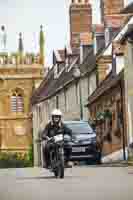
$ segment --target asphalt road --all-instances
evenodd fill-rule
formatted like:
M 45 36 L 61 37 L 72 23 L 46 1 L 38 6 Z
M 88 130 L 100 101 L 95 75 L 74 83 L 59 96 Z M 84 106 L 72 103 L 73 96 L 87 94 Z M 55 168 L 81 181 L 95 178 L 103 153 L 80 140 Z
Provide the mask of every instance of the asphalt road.
M 0 200 L 105 200 L 103 199 L 112 200 L 133 200 L 133 168 L 128 168 L 124 167 L 122 168 L 118 167 L 114 168 L 106 167 L 97 167 L 79 167 L 71 169 L 66 170 L 66 174 L 65 179 L 61 180 L 60 179 L 56 179 L 48 172 L 42 169 L 35 168 L 33 169 L 18 169 L 4 170 L 0 170 Z

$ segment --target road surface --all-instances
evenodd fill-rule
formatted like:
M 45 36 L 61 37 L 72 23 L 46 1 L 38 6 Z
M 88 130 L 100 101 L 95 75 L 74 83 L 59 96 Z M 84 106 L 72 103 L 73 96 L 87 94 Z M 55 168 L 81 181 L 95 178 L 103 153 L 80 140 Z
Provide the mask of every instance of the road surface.
M 0 170 L 0 200 L 105 200 L 103 199 L 112 200 L 133 200 L 133 168 L 121 167 L 99 167 L 92 166 L 88 167 L 78 167 L 71 169 L 66 170 L 66 174 L 65 179 L 61 180 L 54 179 L 50 173 L 43 169 L 36 168 L 32 169 L 14 169 Z

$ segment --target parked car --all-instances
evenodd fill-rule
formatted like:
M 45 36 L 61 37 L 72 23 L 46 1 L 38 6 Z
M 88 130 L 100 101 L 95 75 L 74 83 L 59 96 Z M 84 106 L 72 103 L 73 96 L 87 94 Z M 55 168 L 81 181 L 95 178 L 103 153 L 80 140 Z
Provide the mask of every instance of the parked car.
M 97 149 L 96 140 L 96 134 L 88 122 L 84 121 L 65 121 L 66 126 L 72 130 L 72 150 L 71 161 L 86 161 L 86 163 L 95 162 L 96 164 L 100 164 L 101 162 L 101 154 L 99 150 Z M 65 139 L 66 145 L 70 140 L 69 136 L 65 136 Z

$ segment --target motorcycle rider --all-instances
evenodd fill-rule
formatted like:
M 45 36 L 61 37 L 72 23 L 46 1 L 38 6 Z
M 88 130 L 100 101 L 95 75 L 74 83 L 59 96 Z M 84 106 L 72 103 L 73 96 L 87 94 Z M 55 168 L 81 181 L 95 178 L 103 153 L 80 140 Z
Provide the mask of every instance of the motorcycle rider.
M 72 133 L 71 129 L 70 129 L 63 124 L 62 119 L 62 112 L 58 109 L 54 109 L 52 113 L 51 114 L 51 120 L 46 126 L 43 132 L 42 133 L 42 137 L 41 135 L 42 140 L 46 140 L 45 144 L 43 146 L 43 158 L 45 162 L 45 166 L 43 167 L 49 168 L 50 164 L 49 154 L 50 150 L 51 146 L 50 148 L 49 142 L 48 144 L 46 138 L 48 137 L 46 136 L 51 137 L 52 137 L 58 134 L 59 131 L 63 133 L 63 135 L 70 135 L 68 136 L 72 137 Z M 66 149 L 64 146 L 64 150 L 66 157 L 65 162 L 66 160 L 66 165 L 71 167 L 69 162 L 72 149 L 71 145 L 69 145 L 69 147 L 68 145 Z

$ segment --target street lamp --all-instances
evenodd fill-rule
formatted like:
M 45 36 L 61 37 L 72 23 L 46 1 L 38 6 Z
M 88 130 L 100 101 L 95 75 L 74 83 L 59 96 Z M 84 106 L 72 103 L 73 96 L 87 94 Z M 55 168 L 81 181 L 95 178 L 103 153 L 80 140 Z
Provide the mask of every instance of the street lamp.
M 81 82 L 81 78 L 80 80 L 81 76 L 81 72 L 80 69 L 78 65 L 75 65 L 73 68 L 73 76 L 75 80 L 78 80 L 79 84 L 79 90 L 80 104 L 80 120 L 83 120 L 83 110 L 82 97 Z

